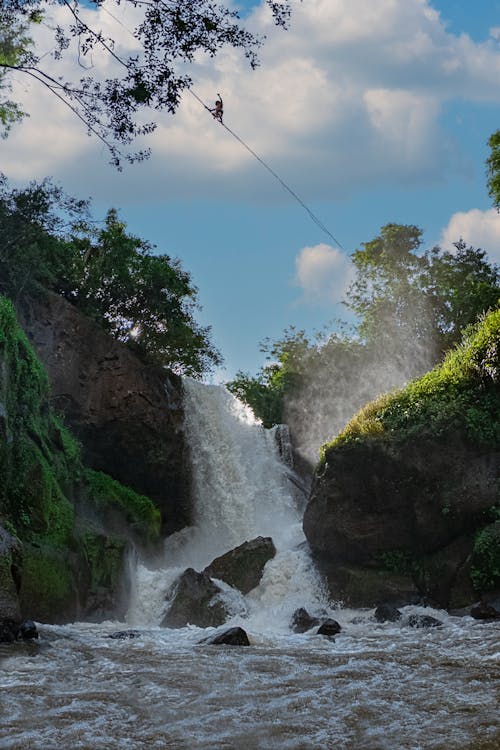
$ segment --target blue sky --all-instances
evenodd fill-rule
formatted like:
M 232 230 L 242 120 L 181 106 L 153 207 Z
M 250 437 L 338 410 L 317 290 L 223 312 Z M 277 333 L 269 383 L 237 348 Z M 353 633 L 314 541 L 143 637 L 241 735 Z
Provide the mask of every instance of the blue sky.
M 258 71 L 252 73 L 240 56 L 229 50 L 214 61 L 199 60 L 191 71 L 197 93 L 210 104 L 219 90 L 225 99 L 225 121 L 300 195 L 342 244 L 343 252 L 314 224 L 301 206 L 187 93 L 175 118 L 163 116 L 151 141 L 152 159 L 115 173 L 100 145 L 87 137 L 81 126 L 42 93 L 20 81 L 15 91 L 32 115 L 0 147 L 2 170 L 15 182 L 51 175 L 75 196 L 93 196 L 97 214 L 115 205 L 131 231 L 157 244 L 161 251 L 180 257 L 199 289 L 202 323 L 212 325 L 213 337 L 226 359 L 226 369 L 215 374 L 216 380 L 231 378 L 238 368 L 255 372 L 263 362 L 258 343 L 266 337 L 277 338 L 289 324 L 311 331 L 344 313 L 339 303 L 352 275 L 348 254 L 375 236 L 386 222 L 418 224 L 424 231 L 426 247 L 439 242 L 448 247 L 461 236 L 500 262 L 500 221 L 487 196 L 485 170 L 488 137 L 500 127 L 500 0 L 306 0 L 293 2 L 294 14 L 289 32 L 276 31 L 260 3 L 246 3 L 249 25 L 268 36 Z M 134 17 L 120 5 L 122 26 L 112 28 L 113 20 L 102 11 L 99 23 L 108 24 L 125 50 L 133 43 L 123 26 L 133 27 Z

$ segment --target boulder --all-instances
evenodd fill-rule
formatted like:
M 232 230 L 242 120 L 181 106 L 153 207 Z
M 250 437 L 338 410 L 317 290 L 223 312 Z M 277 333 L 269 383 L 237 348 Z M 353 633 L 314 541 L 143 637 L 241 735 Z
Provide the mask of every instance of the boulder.
M 417 628 L 426 628 L 441 627 L 443 623 L 439 620 L 431 616 L 418 614 L 414 614 L 409 616 L 407 623 L 410 627 Z
M 303 633 L 320 624 L 319 618 L 310 615 L 305 608 L 299 608 L 293 613 L 290 626 L 293 631 L 297 633 Z
M 265 564 L 276 555 L 276 549 L 271 538 L 259 536 L 255 539 L 245 542 L 234 549 L 215 559 L 205 568 L 204 572 L 207 576 L 221 580 L 233 587 L 246 594 L 258 585 L 262 577 Z
M 189 567 L 173 584 L 167 596 L 169 600 L 169 608 L 161 623 L 161 627 L 180 628 L 189 624 L 201 627 L 218 627 L 226 621 L 228 614 L 226 607 L 220 596 L 221 590 L 210 578 L 205 572 L 200 573 Z
M 218 633 L 203 640 L 201 643 L 209 645 L 220 645 L 243 646 L 249 646 L 250 644 L 246 631 L 240 627 L 232 627 L 220 633 Z
M 395 622 L 401 619 L 401 612 L 394 606 L 390 604 L 380 604 L 375 610 L 374 614 L 376 621 L 381 623 L 386 622 Z
M 189 473 L 183 428 L 182 382 L 179 377 L 161 367 L 147 364 L 128 347 L 112 338 L 63 298 L 53 293 L 46 293 L 35 298 L 24 299 L 20 305 L 19 320 L 35 350 L 46 368 L 50 379 L 53 406 L 64 413 L 67 423 L 82 444 L 84 464 L 92 468 L 104 472 L 138 492 L 151 498 L 162 511 L 163 531 L 166 535 L 190 524 Z
M 472 607 L 470 611 L 470 615 L 475 619 L 480 620 L 493 620 L 500 619 L 500 611 L 490 604 L 483 602 L 479 602 Z
M 38 631 L 35 623 L 31 620 L 24 620 L 19 627 L 17 635 L 18 639 L 26 641 L 29 640 L 38 639 L 39 637 Z
M 339 623 L 335 620 L 330 618 L 326 618 L 321 624 L 317 631 L 317 635 L 324 635 L 329 637 L 333 637 L 341 631 L 341 627 Z
M 467 568 L 474 547 L 471 533 L 479 518 L 495 505 L 500 485 L 500 452 L 473 442 L 458 430 L 431 437 L 423 435 L 417 439 L 394 440 L 374 437 L 328 447 L 316 473 L 310 498 L 305 512 L 303 526 L 315 557 L 330 586 L 332 596 L 352 606 L 374 606 L 382 600 L 400 604 L 414 602 L 423 597 L 437 607 L 462 606 L 474 597 Z M 386 582 L 391 582 L 392 592 L 383 590 Z

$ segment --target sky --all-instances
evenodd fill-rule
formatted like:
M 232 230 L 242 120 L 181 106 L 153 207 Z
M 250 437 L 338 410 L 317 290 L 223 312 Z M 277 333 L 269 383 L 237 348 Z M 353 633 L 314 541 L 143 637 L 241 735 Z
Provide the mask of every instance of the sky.
M 76 197 L 92 196 L 95 216 L 102 217 L 111 206 L 117 208 L 131 232 L 156 244 L 158 250 L 180 258 L 199 290 L 199 322 L 212 327 L 212 338 L 225 359 L 225 366 L 210 376 L 215 383 L 230 379 L 239 370 L 255 373 L 265 360 L 259 345 L 262 340 L 279 338 L 290 324 L 311 333 L 347 313 L 341 303 L 353 275 L 350 253 L 378 235 L 386 223 L 417 224 L 424 232 L 424 248 L 439 244 L 450 251 L 458 238 L 487 251 L 489 259 L 500 263 L 500 217 L 491 205 L 486 186 L 487 140 L 500 126 L 500 0 L 292 0 L 292 19 L 288 32 L 276 28 L 264 2 L 234 3 L 244 10 L 249 28 L 268 37 L 255 72 L 237 51 L 226 50 L 213 60 L 198 58 L 189 70 L 195 93 L 211 107 L 219 91 L 224 99 L 224 122 L 276 172 L 328 229 L 329 235 L 314 223 L 305 209 L 232 135 L 211 118 L 195 97 L 186 92 L 176 115 L 159 114 L 157 131 L 146 141 L 153 151 L 150 160 L 114 171 L 100 142 L 88 136 L 80 122 L 46 93 L 20 78 L 14 81 L 14 94 L 30 114 L 0 145 L 0 170 L 17 186 L 49 175 Z M 134 10 L 108 1 L 98 13 L 97 25 L 115 36 L 120 52 L 133 51 Z M 39 29 L 38 49 L 52 47 L 46 29 Z M 68 57 L 67 73 L 74 63 Z

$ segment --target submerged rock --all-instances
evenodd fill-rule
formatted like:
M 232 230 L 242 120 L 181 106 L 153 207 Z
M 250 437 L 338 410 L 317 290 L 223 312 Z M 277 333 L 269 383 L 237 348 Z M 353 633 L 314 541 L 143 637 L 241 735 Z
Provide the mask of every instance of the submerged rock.
M 431 616 L 425 615 L 415 614 L 409 616 L 407 624 L 411 627 L 416 628 L 422 628 L 441 627 L 443 623 L 439 620 Z
M 220 596 L 221 590 L 210 578 L 205 572 L 200 573 L 189 567 L 174 583 L 169 591 L 170 606 L 161 624 L 161 627 L 180 628 L 190 624 L 202 627 L 218 627 L 226 621 L 228 614 L 226 607 Z
M 259 536 L 251 541 L 247 541 L 230 551 L 212 561 L 203 572 L 208 576 L 219 579 L 246 594 L 260 583 L 266 563 L 275 556 L 276 550 L 272 538 Z
M 375 610 L 374 616 L 377 622 L 395 622 L 401 619 L 401 613 L 394 605 L 388 604 L 380 604 Z
M 297 633 L 303 633 L 320 624 L 320 619 L 309 614 L 305 608 L 299 608 L 293 613 L 290 626 L 293 631 Z
M 250 644 L 246 631 L 240 627 L 232 627 L 220 633 L 218 633 L 203 640 L 201 643 L 209 645 L 222 645 L 245 646 L 249 646 Z
M 324 635 L 330 637 L 337 635 L 341 630 L 341 626 L 335 619 L 328 618 L 323 621 L 317 631 L 317 635 Z
M 111 634 L 107 636 L 109 638 L 119 640 L 133 639 L 138 637 L 142 634 L 138 631 L 134 630 L 127 630 L 125 631 L 118 631 Z
M 491 620 L 500 619 L 500 612 L 493 606 L 485 602 L 480 602 L 473 606 L 470 611 L 470 615 L 475 619 L 482 620 Z

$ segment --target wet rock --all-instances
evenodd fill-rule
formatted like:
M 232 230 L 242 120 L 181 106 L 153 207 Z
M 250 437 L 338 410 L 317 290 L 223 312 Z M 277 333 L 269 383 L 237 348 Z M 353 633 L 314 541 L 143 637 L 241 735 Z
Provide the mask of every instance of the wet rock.
M 0 624 L 0 643 L 11 643 L 15 641 L 17 636 L 18 628 L 18 622 L 12 620 L 4 619 Z
M 20 543 L 0 525 L 0 627 L 2 627 L 1 623 L 7 623 L 5 631 L 6 634 L 10 627 L 8 623 L 13 622 L 18 626 L 21 621 L 20 607 L 17 584 L 18 582 L 18 571 L 21 559 L 22 552 Z
M 221 590 L 204 572 L 200 573 L 189 567 L 174 583 L 167 597 L 170 601 L 170 606 L 161 624 L 162 627 L 179 628 L 190 624 L 202 627 L 218 627 L 226 621 L 228 614 L 225 604 L 220 597 Z
M 483 620 L 491 620 L 500 619 L 500 612 L 493 606 L 485 602 L 479 602 L 470 609 L 470 614 L 474 619 Z
M 319 618 L 310 615 L 305 608 L 299 608 L 293 613 L 290 626 L 293 631 L 297 633 L 303 633 L 320 624 Z
M 133 639 L 138 637 L 142 634 L 138 631 L 134 630 L 129 630 L 125 631 L 118 631 L 107 636 L 109 638 L 119 640 Z
M 341 631 L 341 626 L 335 619 L 328 618 L 323 621 L 318 629 L 317 634 L 320 635 L 324 635 L 329 637 L 333 637 Z
M 251 541 L 247 541 L 230 551 L 212 561 L 203 572 L 208 576 L 221 580 L 233 587 L 246 594 L 258 585 L 262 577 L 265 564 L 276 555 L 276 549 L 271 538 L 259 536 Z
M 39 635 L 34 621 L 27 619 L 22 622 L 18 629 L 17 637 L 22 640 L 29 640 L 38 639 Z
M 375 610 L 374 616 L 377 622 L 395 622 L 401 619 L 401 612 L 394 606 L 390 604 L 380 604 Z
M 201 643 L 212 645 L 222 645 L 245 646 L 249 646 L 250 644 L 246 631 L 240 627 L 232 627 L 222 632 L 203 640 Z
M 443 623 L 439 620 L 431 616 L 425 615 L 415 614 L 409 616 L 407 624 L 411 627 L 416 628 L 422 628 L 441 627 Z

